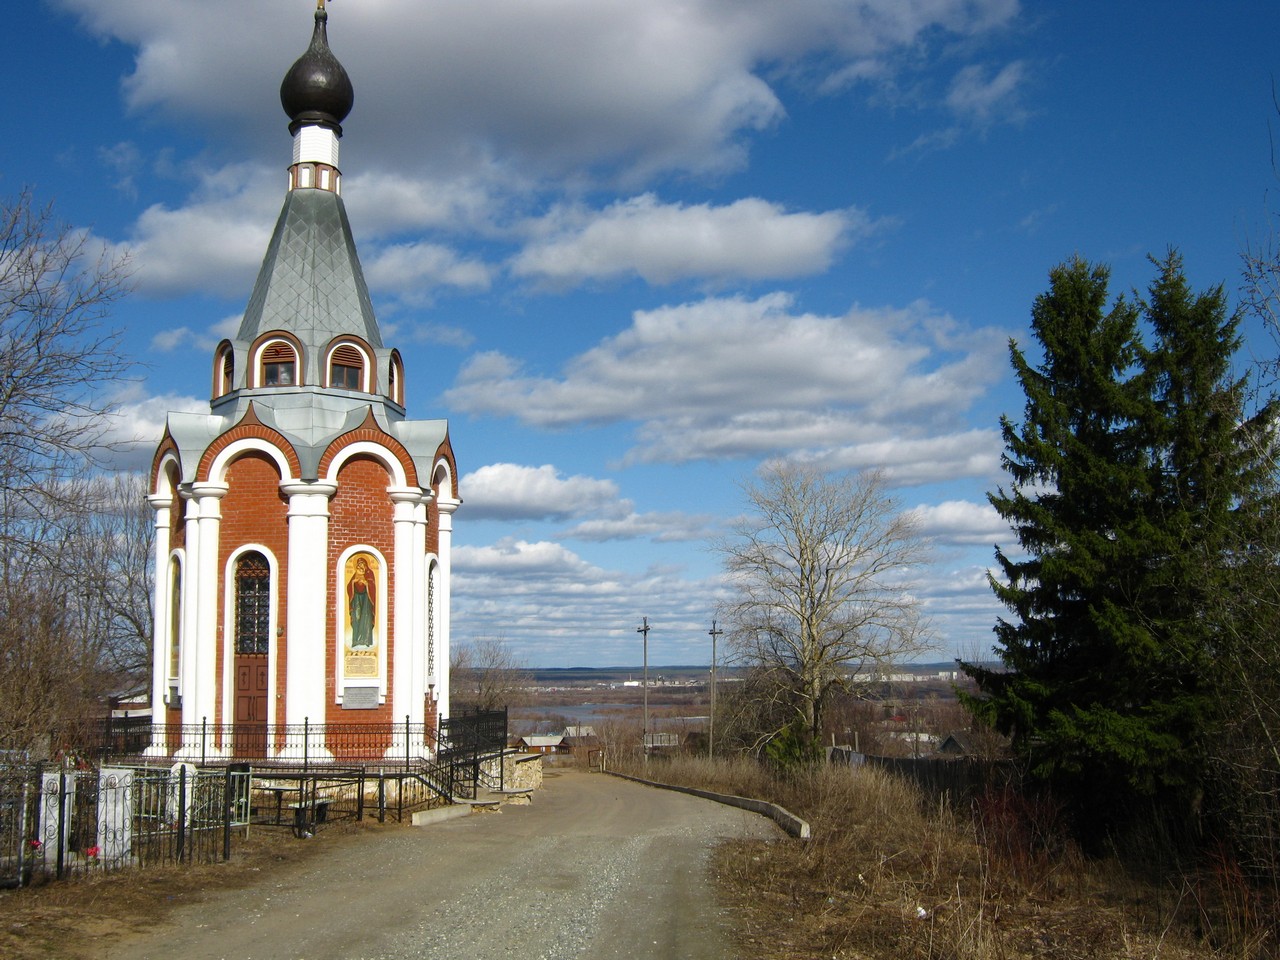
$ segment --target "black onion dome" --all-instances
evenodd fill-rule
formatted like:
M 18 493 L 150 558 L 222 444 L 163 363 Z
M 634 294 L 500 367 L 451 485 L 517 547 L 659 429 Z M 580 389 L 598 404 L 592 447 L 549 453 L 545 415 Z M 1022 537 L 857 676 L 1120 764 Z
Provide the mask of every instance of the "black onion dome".
M 350 112 L 354 101 L 354 92 L 349 76 L 328 46 L 326 25 L 328 17 L 325 9 L 318 9 L 315 14 L 315 28 L 309 48 L 291 67 L 281 84 L 280 95 L 282 105 L 291 120 L 290 132 L 294 134 L 300 125 L 310 124 L 332 127 L 341 136 L 341 123 Z

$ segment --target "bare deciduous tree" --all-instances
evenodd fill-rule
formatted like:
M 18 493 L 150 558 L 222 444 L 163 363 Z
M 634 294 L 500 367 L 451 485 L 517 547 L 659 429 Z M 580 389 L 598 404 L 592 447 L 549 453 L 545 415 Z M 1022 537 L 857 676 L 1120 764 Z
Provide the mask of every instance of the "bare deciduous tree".
M 101 450 L 112 407 L 107 394 L 128 376 L 134 364 L 118 350 L 119 332 L 102 326 L 110 306 L 126 292 L 128 261 L 92 252 L 87 234 L 54 222 L 50 209 L 35 209 L 29 192 L 0 203 L 0 485 L 19 516 L 24 506 L 41 511 L 66 502 L 60 482 L 74 476 Z
M 1255 494 L 1265 505 L 1238 556 L 1213 615 L 1219 627 L 1215 657 L 1219 722 L 1209 753 L 1216 775 L 1213 782 L 1219 806 L 1244 867 L 1275 885 L 1280 874 L 1280 546 L 1280 464 L 1274 435 L 1266 454 L 1271 459 L 1267 484 Z M 1280 385 L 1280 231 L 1278 217 L 1270 235 L 1243 252 L 1242 307 L 1272 341 L 1272 350 L 1254 356 L 1261 403 Z
M 112 410 L 110 396 L 134 364 L 118 349 L 119 334 L 103 327 L 110 305 L 126 292 L 127 263 L 93 252 L 87 234 L 56 223 L 48 209 L 36 209 L 28 192 L 0 202 L 0 737 L 10 746 L 29 747 L 52 726 L 83 716 L 110 684 L 96 610 L 103 601 L 80 576 L 94 549 L 84 539 L 99 504 L 86 495 L 85 473 L 102 452 Z
M 73 578 L 82 602 L 81 615 L 85 630 L 94 634 L 100 642 L 100 666 L 114 676 L 119 687 L 145 681 L 151 666 L 153 626 L 153 581 L 154 517 L 146 501 L 147 481 L 142 474 L 95 475 L 84 482 L 81 498 L 88 511 L 82 518 L 72 544 L 75 555 L 67 558 L 64 568 Z
M 467 709 L 487 711 L 520 704 L 531 681 L 526 663 L 515 654 L 503 637 L 489 637 L 458 644 L 453 647 L 450 670 L 451 704 L 455 712 L 460 713 Z
M 913 517 L 898 511 L 880 472 L 830 475 L 808 466 L 785 464 L 766 468 L 757 481 L 743 485 L 749 509 L 731 536 L 717 543 L 735 596 L 723 608 L 731 645 L 740 660 L 758 668 L 757 676 L 768 680 L 756 693 L 784 708 L 782 715 L 802 723 L 811 739 L 822 735 L 822 709 L 831 692 L 861 672 L 927 648 L 931 638 L 909 578 L 911 571 L 926 560 L 926 548 Z M 760 730 L 763 739 L 779 730 Z M 778 710 L 766 710 L 764 716 L 778 717 Z

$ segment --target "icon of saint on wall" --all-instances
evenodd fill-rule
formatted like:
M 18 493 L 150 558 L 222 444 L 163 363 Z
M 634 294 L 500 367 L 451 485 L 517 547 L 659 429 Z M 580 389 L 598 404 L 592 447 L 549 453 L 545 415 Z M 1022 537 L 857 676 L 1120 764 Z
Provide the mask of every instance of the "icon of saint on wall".
M 370 554 L 360 553 L 352 556 L 347 562 L 346 592 L 349 634 L 349 647 L 353 650 L 363 649 L 370 650 L 375 646 L 375 633 L 377 621 L 377 562 Z

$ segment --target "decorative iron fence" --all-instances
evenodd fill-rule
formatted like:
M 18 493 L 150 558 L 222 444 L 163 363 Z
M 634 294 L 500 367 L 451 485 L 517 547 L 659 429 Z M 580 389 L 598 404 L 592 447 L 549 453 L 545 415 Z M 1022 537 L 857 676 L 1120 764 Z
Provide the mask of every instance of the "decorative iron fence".
M 212 862 L 230 857 L 231 827 L 247 822 L 248 772 L 231 769 L 200 771 L 186 763 L 167 768 L 43 766 L 22 764 L 0 768 L 0 885 L 20 886 L 42 878 L 59 878 L 127 867 L 145 867 L 165 863 Z
M 465 715 L 444 721 L 439 732 L 424 724 L 349 724 L 236 727 L 228 725 L 152 725 L 147 718 L 110 718 L 95 729 L 51 733 L 51 743 L 66 759 L 56 765 L 27 762 L 26 755 L 0 752 L 0 886 L 20 886 L 37 880 L 169 863 L 207 863 L 231 857 L 233 831 L 255 824 L 286 826 L 302 837 L 337 819 L 402 818 L 409 812 L 434 802 L 474 797 L 482 784 L 501 786 L 507 733 L 506 710 Z
M 137 757 L 182 759 L 202 765 L 227 762 L 281 762 L 306 768 L 358 763 L 400 766 L 410 772 L 427 759 L 442 763 L 472 762 L 501 754 L 506 747 L 508 724 L 507 710 L 466 713 L 443 720 L 438 730 L 430 724 L 404 722 L 315 724 L 308 721 L 291 725 L 195 724 L 152 724 L 149 717 L 104 718 L 97 728 L 87 733 L 81 730 L 54 731 L 51 743 L 62 753 L 98 760 L 123 757 Z
M 404 770 L 438 752 L 435 728 L 424 723 L 365 723 L 265 725 L 219 724 L 205 721 L 197 724 L 152 724 L 146 717 L 105 720 L 93 731 L 55 731 L 52 742 L 59 752 L 99 760 L 122 757 L 172 758 L 204 765 L 229 762 L 281 762 L 305 768 L 358 763 L 365 764 L 400 765 Z
M 447 769 L 453 795 L 475 799 L 482 787 L 486 789 L 501 789 L 505 777 L 504 762 L 508 731 L 508 714 L 506 708 L 500 711 L 478 711 L 448 718 L 442 722 L 438 740 L 438 763 Z M 491 761 L 497 760 L 496 777 Z

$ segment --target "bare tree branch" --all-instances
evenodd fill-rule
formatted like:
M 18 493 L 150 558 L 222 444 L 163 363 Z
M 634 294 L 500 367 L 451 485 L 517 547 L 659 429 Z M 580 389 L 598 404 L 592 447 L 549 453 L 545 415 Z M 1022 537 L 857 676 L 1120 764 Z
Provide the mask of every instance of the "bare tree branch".
M 716 543 L 736 596 L 723 609 L 730 645 L 742 661 L 760 668 L 760 694 L 773 704 L 786 703 L 791 713 L 781 725 L 799 717 L 813 738 L 821 734 L 822 708 L 830 693 L 864 670 L 925 650 L 932 639 L 908 576 L 927 559 L 926 547 L 911 516 L 898 512 L 879 472 L 831 476 L 809 467 L 786 464 L 766 469 L 758 481 L 743 485 L 749 510 L 730 537 Z M 764 712 L 776 725 L 779 713 L 771 708 Z
M 520 704 L 530 680 L 527 664 L 515 654 L 503 637 L 479 638 L 453 647 L 450 668 L 451 704 L 457 713 L 469 708 L 487 711 Z

